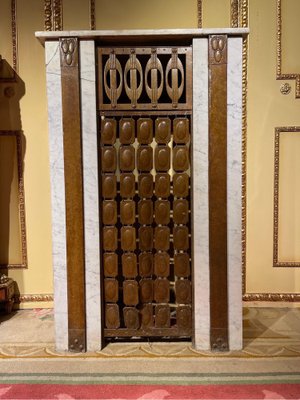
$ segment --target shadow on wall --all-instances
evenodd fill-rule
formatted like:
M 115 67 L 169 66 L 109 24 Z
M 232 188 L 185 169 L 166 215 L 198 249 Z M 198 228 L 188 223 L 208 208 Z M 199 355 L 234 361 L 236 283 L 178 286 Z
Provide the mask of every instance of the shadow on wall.
M 25 223 L 24 217 L 23 167 L 26 144 L 25 137 L 21 131 L 22 127 L 20 108 L 20 99 L 25 95 L 25 84 L 6 60 L 0 56 L 0 269 L 0 274 L 8 275 L 8 270 L 12 268 L 27 268 L 26 242 Z

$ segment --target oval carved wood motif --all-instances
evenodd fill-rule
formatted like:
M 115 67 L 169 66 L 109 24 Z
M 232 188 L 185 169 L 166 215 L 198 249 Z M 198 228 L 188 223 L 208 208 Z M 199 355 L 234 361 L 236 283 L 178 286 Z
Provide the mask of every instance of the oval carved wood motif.
M 117 220 L 117 205 L 115 201 L 111 200 L 107 200 L 102 203 L 103 214 L 102 219 L 103 217 L 103 223 L 108 225 L 112 225 L 116 224 Z
M 140 174 L 138 179 L 139 183 L 139 196 L 142 198 L 148 198 L 152 197 L 153 193 L 153 176 L 150 174 Z
M 102 150 L 102 170 L 105 172 L 114 172 L 116 169 L 117 164 L 116 149 L 113 147 L 103 147 Z
M 155 308 L 155 326 L 159 328 L 168 328 L 170 325 L 170 309 L 168 305 L 157 305 Z
M 133 119 L 131 118 L 121 118 L 119 122 L 119 137 L 121 144 L 131 144 L 134 142 L 135 138 L 135 124 Z
M 121 228 L 121 246 L 123 250 L 128 251 L 134 251 L 136 247 L 136 241 L 135 228 L 130 226 L 126 226 Z
M 170 175 L 168 174 L 161 174 L 157 173 L 155 177 L 155 193 L 157 197 L 165 198 L 169 197 L 170 193 Z
M 104 273 L 106 277 L 113 277 L 117 276 L 118 272 L 117 258 L 117 254 L 113 253 L 105 253 L 103 257 L 104 257 Z
M 152 224 L 153 220 L 153 204 L 151 200 L 140 200 L 138 206 L 139 223 L 143 225 L 150 224 Z
M 135 202 L 131 200 L 122 200 L 120 206 L 120 213 L 121 223 L 124 224 L 134 224 L 135 220 Z
M 155 122 L 155 139 L 158 144 L 166 144 L 169 142 L 171 133 L 171 120 L 168 118 L 157 118 Z
M 133 146 L 121 146 L 120 149 L 120 167 L 121 171 L 125 171 L 128 172 L 133 171 L 133 170 L 135 167 L 135 150 Z
M 123 275 L 127 278 L 135 278 L 137 275 L 137 261 L 136 254 L 132 253 L 124 253 L 126 254 L 122 254 L 122 269 Z
M 137 134 L 138 142 L 141 144 L 149 144 L 152 142 L 153 138 L 153 124 L 152 119 L 148 118 L 139 118 L 137 122 L 137 129 L 138 133 Z
M 122 172 L 120 179 L 120 193 L 122 197 L 127 198 L 129 197 L 130 198 L 134 196 L 135 194 L 135 176 L 132 174 L 123 174 Z
M 157 200 L 155 203 L 155 220 L 157 224 L 167 225 L 170 221 L 170 202 L 166 200 Z
M 184 174 L 174 174 L 173 179 L 174 191 L 174 195 L 177 197 L 186 197 L 188 196 L 189 188 L 189 178 L 187 174 L 183 173 Z
M 119 312 L 119 308 L 117 304 L 107 304 L 105 308 L 105 319 L 106 327 L 112 329 L 116 329 L 120 327 L 120 321 Z
M 159 277 L 167 277 L 169 276 L 170 264 L 170 257 L 168 253 L 164 252 L 159 252 L 161 253 L 156 253 L 154 257 L 154 267 L 155 275 L 157 275 Z
M 139 256 L 139 272 L 140 276 L 145 277 L 149 277 L 152 275 L 153 271 L 153 258 L 152 253 L 141 253 Z
M 102 196 L 105 198 L 109 198 L 111 199 L 116 197 L 116 177 L 117 176 L 113 175 L 105 174 L 107 175 L 102 175 Z
M 156 171 L 163 172 L 167 172 L 170 168 L 170 147 L 168 146 L 157 146 L 155 150 L 155 167 Z
M 105 119 L 101 121 L 101 142 L 104 144 L 109 144 L 113 145 L 115 143 L 116 139 L 116 120 L 114 119 Z

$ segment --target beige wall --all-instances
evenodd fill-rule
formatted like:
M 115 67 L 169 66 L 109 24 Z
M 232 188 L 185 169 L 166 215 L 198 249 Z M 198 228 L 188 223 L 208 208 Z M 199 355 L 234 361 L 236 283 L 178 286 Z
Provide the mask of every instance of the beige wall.
M 300 293 L 300 268 L 273 268 L 273 243 L 274 129 L 278 126 L 300 125 L 299 100 L 295 99 L 295 84 L 291 80 L 292 92 L 286 97 L 279 92 L 281 81 L 276 81 L 276 0 L 251 0 L 249 12 L 250 21 L 248 107 L 247 174 L 247 229 L 246 288 L 249 293 Z M 51 218 L 46 94 L 45 87 L 44 49 L 34 37 L 35 30 L 44 30 L 44 0 L 16 0 L 17 8 L 18 52 L 19 75 L 25 85 L 25 93 L 20 102 L 21 122 L 26 144 L 24 159 L 24 174 L 27 236 L 28 269 L 10 270 L 8 274 L 16 280 L 21 295 L 52 294 L 51 233 Z M 154 0 L 149 2 L 136 0 L 96 0 L 96 29 L 155 28 L 197 28 L 197 0 Z M 300 168 L 297 156 L 300 149 L 300 132 L 289 139 L 288 135 L 282 140 L 280 158 L 281 171 L 279 233 L 279 243 L 280 255 L 284 260 L 299 261 L 300 215 L 294 199 L 300 199 L 300 186 L 297 182 L 297 172 Z M 64 29 L 89 29 L 89 0 L 63 0 L 63 17 Z M 203 0 L 203 27 L 230 27 L 230 0 Z M 12 47 L 10 21 L 10 0 L 0 0 L 0 54 L 12 65 Z M 296 35 L 297 25 L 293 22 L 289 28 L 285 25 L 286 32 L 283 43 L 283 68 L 293 68 L 299 71 L 299 56 L 294 50 L 290 39 Z M 298 7 L 299 16 L 299 0 L 283 0 L 284 4 L 285 18 L 289 20 L 297 13 L 290 7 Z M 17 254 L 20 240 L 10 241 L 10 254 Z M 22 307 L 47 306 L 52 303 L 24 303 Z M 16 219 L 16 207 L 10 211 L 12 221 Z M 1 117 L 0 124 L 4 121 Z

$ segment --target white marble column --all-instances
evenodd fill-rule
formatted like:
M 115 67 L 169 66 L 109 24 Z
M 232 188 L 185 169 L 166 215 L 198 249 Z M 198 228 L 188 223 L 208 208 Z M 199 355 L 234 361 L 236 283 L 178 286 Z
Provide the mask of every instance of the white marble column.
M 86 298 L 86 326 L 87 348 L 88 351 L 100 350 L 101 346 L 101 303 L 100 258 L 99 212 L 98 169 L 97 134 L 96 95 L 95 53 L 95 45 L 94 41 L 80 41 L 80 69 L 81 103 L 82 139 L 83 165 L 84 216 L 85 258 L 85 276 Z
M 193 208 L 192 212 L 193 220 L 193 267 L 194 271 L 193 275 L 194 283 L 194 344 L 197 349 L 210 349 L 210 309 L 209 298 L 210 294 L 209 267 L 209 220 L 208 187 L 208 38 L 193 39 L 193 149 L 192 153 L 193 163 L 193 177 L 192 188 Z
M 56 349 L 60 351 L 64 351 L 68 349 L 68 311 L 67 288 L 67 269 L 66 246 L 66 227 L 65 204 L 64 154 L 63 149 L 62 105 L 61 98 L 61 75 L 60 60 L 59 41 L 49 41 L 45 43 L 46 59 L 46 70 L 48 109 L 49 142 L 50 152 L 50 168 L 51 190 L 52 214 L 52 253 L 54 280 L 54 301 L 55 333 Z
M 242 37 L 230 37 L 228 40 L 228 65 L 227 88 L 227 195 L 227 219 L 228 261 L 227 265 L 228 271 L 228 307 L 229 329 L 229 346 L 230 350 L 237 350 L 242 349 L 242 252 L 241 243 L 242 195 L 241 191 L 242 161 L 242 145 L 241 141 L 242 135 Z

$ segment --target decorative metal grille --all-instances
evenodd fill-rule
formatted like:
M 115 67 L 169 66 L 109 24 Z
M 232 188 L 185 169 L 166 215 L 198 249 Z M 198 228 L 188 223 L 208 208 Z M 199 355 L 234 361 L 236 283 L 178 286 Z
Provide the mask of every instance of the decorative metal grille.
M 190 47 L 168 48 L 102 48 L 98 49 L 99 82 L 99 109 L 104 110 L 112 109 L 119 110 L 126 109 L 130 106 L 131 109 L 173 109 L 191 109 L 191 67 L 192 69 L 191 59 L 192 55 Z
M 103 90 L 99 92 L 101 189 L 102 205 L 102 261 L 104 281 L 104 337 L 190 337 L 192 333 L 191 235 L 190 196 L 190 184 L 191 112 L 186 110 L 191 101 L 186 82 L 191 82 L 191 71 L 186 72 L 188 49 L 135 49 L 98 49 L 101 60 L 99 74 L 102 78 Z M 178 111 L 152 111 L 162 107 Z M 166 52 L 166 59 L 157 56 Z M 161 98 L 170 100 L 160 103 Z M 121 59 L 123 54 L 128 60 Z

